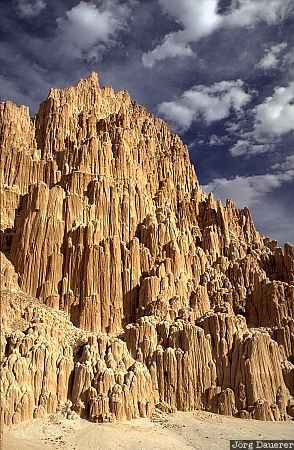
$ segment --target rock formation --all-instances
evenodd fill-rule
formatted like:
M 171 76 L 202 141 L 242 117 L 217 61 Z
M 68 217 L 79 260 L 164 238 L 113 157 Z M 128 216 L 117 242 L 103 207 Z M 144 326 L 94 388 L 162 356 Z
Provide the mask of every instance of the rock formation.
M 186 147 L 164 122 L 154 117 L 130 98 L 127 92 L 114 92 L 110 87 L 101 88 L 97 76 L 93 74 L 73 87 L 52 90 L 34 118 L 30 118 L 28 108 L 8 102 L 0 104 L 1 176 L 1 286 L 2 308 L 1 362 L 2 366 L 1 409 L 2 421 L 7 425 L 62 410 L 69 416 L 75 413 L 96 422 L 152 415 L 156 405 L 166 411 L 204 409 L 222 414 L 266 420 L 284 420 L 294 414 L 294 247 L 287 244 L 281 250 L 276 242 L 257 233 L 248 209 L 237 209 L 231 200 L 223 204 L 201 190 Z

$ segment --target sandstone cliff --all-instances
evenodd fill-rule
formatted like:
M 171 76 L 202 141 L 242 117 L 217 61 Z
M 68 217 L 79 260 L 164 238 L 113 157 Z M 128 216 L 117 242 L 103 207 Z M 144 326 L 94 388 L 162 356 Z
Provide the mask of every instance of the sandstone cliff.
M 281 250 L 276 242 L 259 234 L 256 230 L 248 209 L 238 210 L 231 200 L 223 204 L 201 190 L 186 147 L 168 127 L 134 102 L 127 93 L 100 87 L 97 76 L 93 74 L 73 87 L 52 90 L 32 121 L 26 107 L 7 102 L 0 104 L 1 188 L 1 244 L 2 339 L 1 344 L 2 378 L 2 421 L 9 424 L 63 410 L 70 415 L 73 411 L 93 421 L 101 421 L 152 415 L 156 404 L 167 411 L 202 409 L 230 415 L 268 420 L 283 420 L 294 412 L 294 248 L 288 244 Z

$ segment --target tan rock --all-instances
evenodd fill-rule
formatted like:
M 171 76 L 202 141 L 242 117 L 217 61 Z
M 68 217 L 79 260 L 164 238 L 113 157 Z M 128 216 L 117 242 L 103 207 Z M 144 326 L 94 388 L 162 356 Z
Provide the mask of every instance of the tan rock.
M 258 234 L 248 208 L 239 210 L 230 199 L 225 204 L 202 192 L 186 147 L 164 122 L 154 117 L 131 99 L 127 92 L 100 86 L 97 75 L 92 74 L 75 86 L 63 89 L 52 89 L 34 119 L 30 118 L 28 108 L 8 102 L 0 103 L 1 182 L 1 281 L 2 309 L 1 362 L 3 371 L 2 394 L 2 420 L 7 425 L 61 411 L 69 417 L 74 412 L 95 422 L 151 416 L 157 403 L 167 411 L 205 409 L 224 414 L 268 420 L 283 420 L 293 412 L 294 296 L 294 247 L 287 244 L 281 250 L 275 242 Z

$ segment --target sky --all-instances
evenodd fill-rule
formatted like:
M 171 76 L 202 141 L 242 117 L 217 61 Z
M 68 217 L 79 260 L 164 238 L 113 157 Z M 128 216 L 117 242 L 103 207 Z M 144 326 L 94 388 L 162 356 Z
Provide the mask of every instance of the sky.
M 101 0 L 89 1 L 67 0 L 0 0 L 0 98 L 30 106 L 32 116 L 38 109 L 39 103 L 46 98 L 49 88 L 73 84 L 93 71 L 98 71 L 102 85 L 111 85 L 116 89 L 127 89 L 135 100 L 168 122 L 188 146 L 201 185 L 220 199 L 233 198 L 239 207 L 250 206 L 257 228 L 264 234 L 270 236 L 281 243 L 294 241 L 294 0 Z

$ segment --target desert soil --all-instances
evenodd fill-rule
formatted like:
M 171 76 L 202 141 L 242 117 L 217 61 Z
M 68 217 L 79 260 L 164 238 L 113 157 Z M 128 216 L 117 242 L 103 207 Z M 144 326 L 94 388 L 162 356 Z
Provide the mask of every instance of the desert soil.
M 215 450 L 229 449 L 229 439 L 294 439 L 294 422 L 264 422 L 253 420 L 245 420 L 215 415 L 210 413 L 197 411 L 193 413 L 177 413 L 169 415 L 157 413 L 152 420 L 148 419 L 139 419 L 128 422 L 112 424 L 95 424 L 81 419 L 69 420 L 54 416 L 47 419 L 41 419 L 11 427 L 5 430 L 2 445 L 2 450 L 90 450 L 142 450 L 173 449 L 188 450 L 192 449 Z

